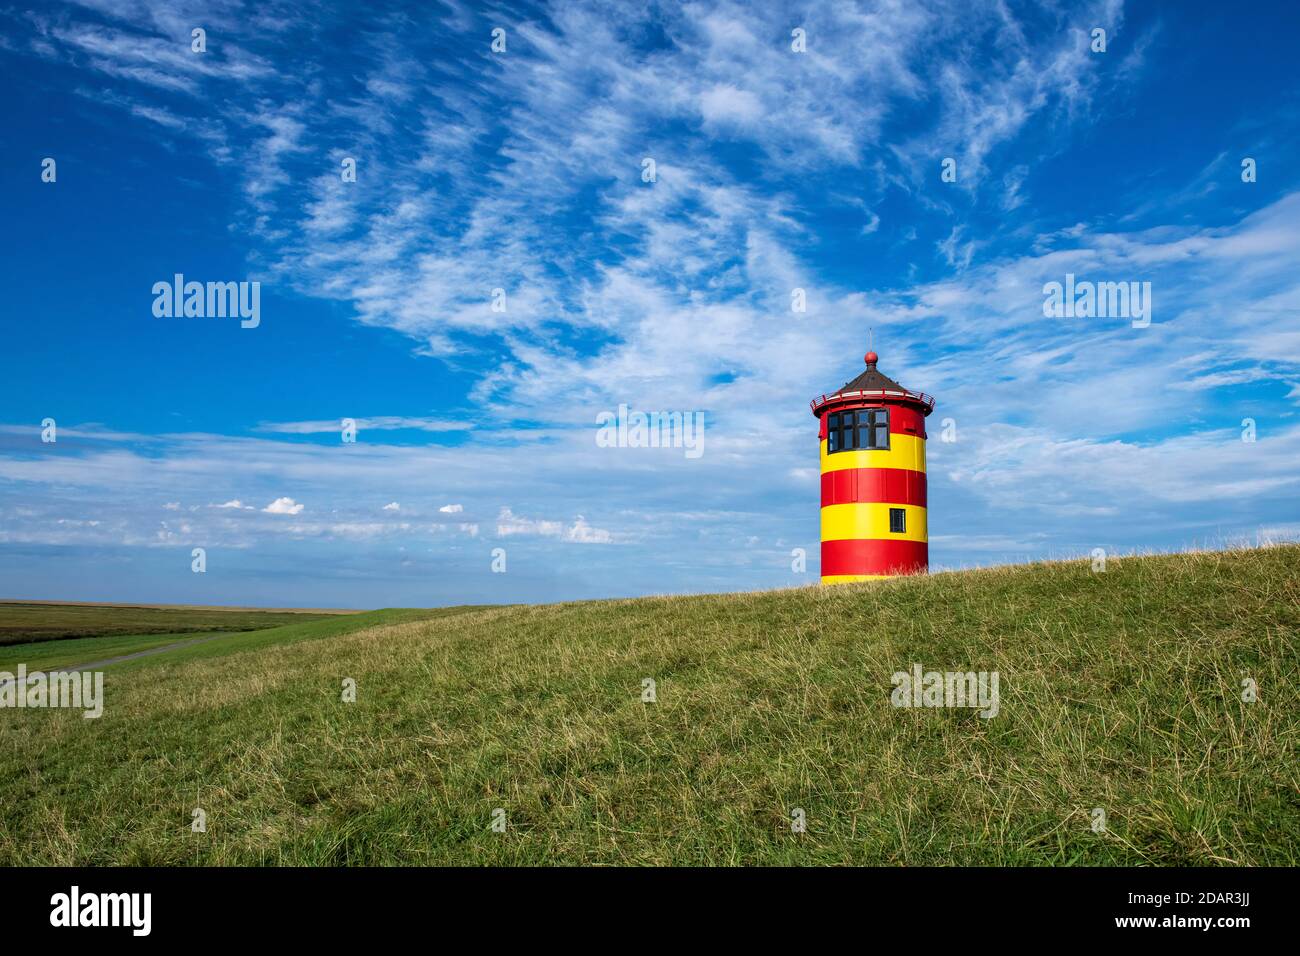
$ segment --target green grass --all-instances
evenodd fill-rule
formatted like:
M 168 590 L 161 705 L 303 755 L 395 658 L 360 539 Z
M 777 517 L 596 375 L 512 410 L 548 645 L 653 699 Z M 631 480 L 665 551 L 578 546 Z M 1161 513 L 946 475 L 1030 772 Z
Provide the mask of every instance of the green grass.
M 224 635 L 209 641 L 180 648 L 167 654 L 167 662 L 214 658 L 274 646 L 285 646 L 304 641 L 340 636 L 385 625 L 428 620 L 480 609 L 474 605 L 437 609 L 385 609 L 331 617 L 244 633 Z M 116 670 L 150 666 L 156 662 L 149 657 L 113 665 Z
M 70 711 L 0 710 L 0 864 L 679 864 L 1294 865 L 1300 861 L 1299 687 L 1300 547 L 1253 550 L 1111 560 L 1106 574 L 1092 574 L 1086 562 L 1031 565 L 825 589 L 446 611 L 422 619 L 413 612 L 358 630 L 308 638 L 321 621 L 278 635 L 237 635 L 108 669 L 104 717 L 89 721 Z M 891 675 L 915 663 L 934 670 L 998 670 L 1002 710 L 989 721 L 970 711 L 890 707 Z M 207 811 L 207 833 L 189 830 L 194 807 Z M 807 833 L 791 833 L 790 811 L 806 811 Z M 640 702 L 645 677 L 656 680 L 658 703 Z M 1258 682 L 1258 702 L 1240 700 L 1244 677 Z M 357 681 L 356 703 L 339 700 L 345 677 Z M 507 811 L 507 832 L 491 832 L 492 810 Z M 1089 827 L 1095 806 L 1107 811 L 1106 832 Z
M 190 633 L 125 635 L 47 640 L 31 643 L 0 645 L 0 670 L 12 672 L 20 662 L 26 664 L 29 671 L 54 669 L 99 661 L 156 647 L 189 640 L 206 635 Z
M 254 609 L 168 606 L 58 604 L 35 602 L 0 601 L 0 646 L 54 640 L 116 636 L 127 637 L 155 634 L 170 635 L 209 632 L 254 630 L 353 612 L 310 611 L 275 611 Z
M 0 645 L 0 670 L 13 671 L 20 662 L 26 664 L 29 673 L 36 670 L 50 671 L 57 668 L 102 661 L 148 649 L 179 643 L 188 644 L 167 652 L 169 661 L 216 657 L 252 649 L 344 634 L 379 625 L 433 618 L 449 609 L 386 609 L 318 617 L 304 614 L 273 615 L 268 620 L 295 619 L 295 623 L 230 634 L 189 631 L 170 634 L 120 635 L 40 641 L 22 644 Z M 151 657 L 107 665 L 114 669 L 148 665 L 154 662 Z M 191 643 L 197 638 L 203 639 L 201 643 Z

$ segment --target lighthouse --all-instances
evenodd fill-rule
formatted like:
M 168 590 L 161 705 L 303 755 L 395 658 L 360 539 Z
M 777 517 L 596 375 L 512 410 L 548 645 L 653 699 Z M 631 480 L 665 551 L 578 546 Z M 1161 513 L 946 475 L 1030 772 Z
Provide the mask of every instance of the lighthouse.
M 935 406 L 931 396 L 905 388 L 877 370 L 878 355 L 870 350 L 864 358 L 866 369 L 836 392 L 814 399 L 810 406 L 819 423 L 821 496 L 821 583 L 825 585 L 885 578 L 901 574 L 924 573 L 928 567 L 927 490 L 924 422 Z

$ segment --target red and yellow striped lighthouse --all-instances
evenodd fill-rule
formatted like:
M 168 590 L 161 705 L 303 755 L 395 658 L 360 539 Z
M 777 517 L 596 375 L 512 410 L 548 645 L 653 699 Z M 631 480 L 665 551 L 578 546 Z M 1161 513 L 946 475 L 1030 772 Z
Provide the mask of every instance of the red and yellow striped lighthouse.
M 924 422 L 935 406 L 933 396 L 911 391 L 877 371 L 878 355 L 868 351 L 865 371 L 834 393 L 815 399 L 810 405 L 820 424 L 821 502 L 821 584 L 834 584 L 926 572 L 928 565 L 927 490 Z

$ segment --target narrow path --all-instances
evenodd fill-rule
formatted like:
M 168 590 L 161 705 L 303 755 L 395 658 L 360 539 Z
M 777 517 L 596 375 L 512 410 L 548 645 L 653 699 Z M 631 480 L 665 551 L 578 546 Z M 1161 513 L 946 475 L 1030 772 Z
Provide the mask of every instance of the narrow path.
M 67 666 L 61 666 L 38 671 L 42 673 L 65 672 L 77 672 L 95 669 L 117 663 L 149 656 L 174 650 L 180 648 L 207 642 L 220 637 L 228 636 L 228 632 L 223 632 L 150 648 L 136 652 L 82 664 Z M 0 681 L 1 686 L 10 681 Z

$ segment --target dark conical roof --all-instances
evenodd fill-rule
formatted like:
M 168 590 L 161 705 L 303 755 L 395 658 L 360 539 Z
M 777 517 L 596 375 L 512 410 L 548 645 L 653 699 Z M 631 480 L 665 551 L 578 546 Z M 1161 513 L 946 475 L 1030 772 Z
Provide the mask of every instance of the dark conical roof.
M 918 392 L 913 392 L 877 370 L 878 355 L 870 350 L 864 357 L 866 367 L 864 371 L 835 392 L 812 400 L 813 413 L 819 415 L 828 409 L 861 401 L 865 398 L 912 405 L 927 415 L 933 410 L 934 397 Z
M 879 372 L 876 367 L 876 363 L 872 362 L 868 364 L 865 370 L 858 376 L 840 388 L 840 392 L 886 389 L 904 391 L 906 390 L 900 384 Z

